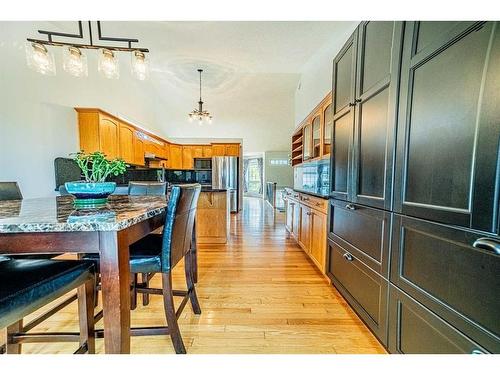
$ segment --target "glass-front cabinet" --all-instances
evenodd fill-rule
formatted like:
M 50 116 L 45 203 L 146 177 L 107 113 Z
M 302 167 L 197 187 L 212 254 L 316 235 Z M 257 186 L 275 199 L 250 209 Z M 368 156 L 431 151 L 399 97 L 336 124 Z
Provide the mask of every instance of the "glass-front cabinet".
M 318 113 L 313 119 L 312 123 L 313 147 L 313 158 L 319 157 L 321 154 L 321 113 Z
M 323 145 L 323 155 L 326 155 L 330 153 L 331 140 L 332 136 L 333 116 L 331 103 L 326 106 L 326 107 L 323 111 L 323 140 L 324 138 Z
M 311 151 L 312 141 L 311 143 L 312 137 L 312 128 L 310 123 L 304 126 L 303 131 L 303 160 L 305 160 L 310 159 L 312 154 Z

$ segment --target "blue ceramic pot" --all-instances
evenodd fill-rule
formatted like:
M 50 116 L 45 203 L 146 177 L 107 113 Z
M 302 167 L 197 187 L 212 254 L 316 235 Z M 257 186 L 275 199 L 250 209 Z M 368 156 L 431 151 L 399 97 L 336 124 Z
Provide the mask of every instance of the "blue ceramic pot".
M 76 208 L 89 208 L 102 206 L 106 204 L 108 199 L 108 196 L 114 192 L 116 188 L 116 182 L 104 182 L 90 183 L 83 181 L 76 181 L 74 182 L 66 182 L 65 187 L 69 194 L 73 195 L 75 197 L 74 204 Z

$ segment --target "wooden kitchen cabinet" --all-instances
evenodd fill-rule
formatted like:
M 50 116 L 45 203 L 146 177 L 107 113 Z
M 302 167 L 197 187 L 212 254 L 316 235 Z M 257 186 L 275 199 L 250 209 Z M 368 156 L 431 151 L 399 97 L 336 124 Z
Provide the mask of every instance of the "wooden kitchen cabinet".
M 196 228 L 197 244 L 226 244 L 229 231 L 229 196 L 227 191 L 223 191 L 221 192 L 201 192 L 198 200 L 196 218 Z
M 169 168 L 172 169 L 182 169 L 183 165 L 182 164 L 182 156 L 183 150 L 181 145 L 171 144 L 170 145 L 170 149 Z
M 189 147 L 193 148 L 192 149 L 192 157 L 195 158 L 202 158 L 203 156 L 203 146 L 201 145 L 194 145 Z
M 315 210 L 310 210 L 311 213 L 310 218 L 310 231 L 311 235 L 310 244 L 310 250 L 309 254 L 312 259 L 323 273 L 325 272 L 326 248 L 327 221 L 327 217 L 326 215 Z
M 212 144 L 211 149 L 212 147 L 212 156 L 239 156 L 240 152 L 240 144 L 236 143 L 234 144 Z
M 311 210 L 307 206 L 301 205 L 300 210 L 300 223 L 299 236 L 298 241 L 302 248 L 308 253 L 310 252 L 311 228 L 311 218 L 310 220 Z
M 119 155 L 126 163 L 135 164 L 136 158 L 135 160 L 134 143 L 134 132 L 135 132 L 134 128 L 123 123 L 119 123 Z
M 78 111 L 78 121 L 80 140 L 80 150 L 89 153 L 99 151 L 104 153 L 110 159 L 119 157 L 119 146 L 118 142 L 119 136 L 119 124 L 118 120 L 96 110 L 90 110 L 82 109 Z
M 238 144 L 228 144 L 226 145 L 225 146 L 225 156 L 239 156 L 240 152 L 240 145 Z
M 145 153 L 144 140 L 138 136 L 138 135 L 135 131 L 134 133 L 133 140 L 134 160 L 134 164 L 142 166 L 146 165 L 145 164 Z
M 225 156 L 225 145 L 223 144 L 212 144 L 212 155 L 215 156 Z
M 202 147 L 203 157 L 207 158 L 211 158 L 213 156 L 212 153 L 212 146 L 210 145 L 203 145 Z
M 193 149 L 192 146 L 182 146 L 182 169 L 194 169 Z
M 100 114 L 99 125 L 99 135 L 100 149 L 109 159 L 113 159 L 119 157 L 118 134 L 119 125 L 118 121 L 110 117 Z

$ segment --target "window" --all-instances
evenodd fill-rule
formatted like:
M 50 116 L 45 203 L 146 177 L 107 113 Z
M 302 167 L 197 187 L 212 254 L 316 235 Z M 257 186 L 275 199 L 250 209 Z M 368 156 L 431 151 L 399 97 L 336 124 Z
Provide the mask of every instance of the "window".
M 288 159 L 270 159 L 270 165 L 277 166 L 285 166 L 289 165 L 289 163 Z

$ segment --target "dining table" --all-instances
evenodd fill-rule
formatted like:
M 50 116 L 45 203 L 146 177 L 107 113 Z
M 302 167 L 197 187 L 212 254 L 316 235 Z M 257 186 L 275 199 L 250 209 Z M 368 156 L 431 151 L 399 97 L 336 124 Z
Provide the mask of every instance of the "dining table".
M 130 286 L 129 245 L 139 240 L 163 225 L 168 198 L 164 196 L 145 196 L 111 195 L 104 206 L 97 208 L 76 209 L 73 196 L 63 196 L 16 200 L 0 201 L 0 254 L 24 254 L 99 253 L 104 327 L 104 345 L 106 353 L 130 353 L 131 322 L 130 315 Z

